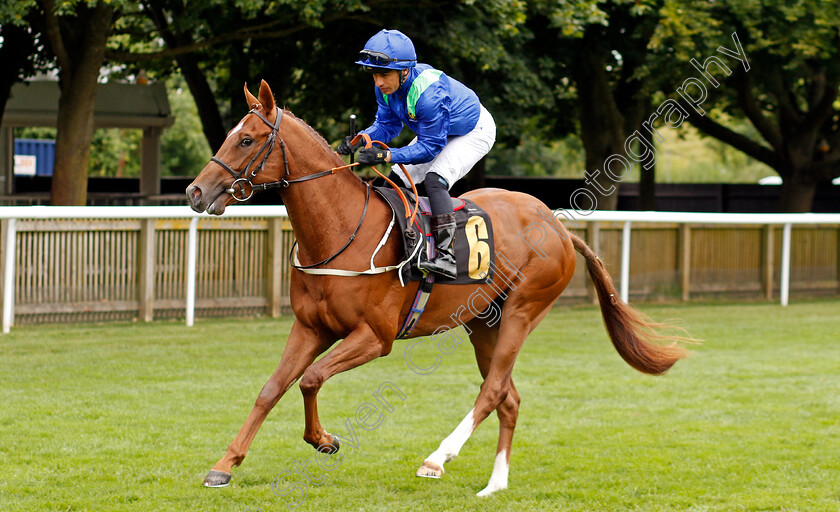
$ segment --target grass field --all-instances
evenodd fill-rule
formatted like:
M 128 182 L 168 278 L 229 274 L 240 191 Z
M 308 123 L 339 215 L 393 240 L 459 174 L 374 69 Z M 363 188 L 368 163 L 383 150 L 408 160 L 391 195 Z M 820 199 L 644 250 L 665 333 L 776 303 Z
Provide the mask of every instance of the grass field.
M 402 357 L 406 342 L 398 342 L 392 355 L 330 380 L 321 392 L 319 408 L 327 430 L 346 435 L 345 419 L 355 426 L 354 411 L 388 380 L 406 395 L 372 432 L 356 428 L 358 447 L 343 447 L 341 464 L 329 473 L 317 468 L 313 449 L 304 443 L 302 401 L 296 386 L 281 400 L 264 425 L 229 488 L 203 489 L 200 482 L 238 431 L 259 390 L 278 362 L 292 320 L 199 320 L 193 329 L 176 322 L 22 327 L 0 338 L 0 468 L 0 511 L 281 511 L 301 495 L 295 492 L 282 497 L 272 492 L 271 482 L 306 464 L 320 485 L 309 484 L 298 510 L 677 511 L 840 511 L 840 300 L 796 303 L 786 308 L 771 304 L 645 306 L 641 309 L 658 320 L 679 318 L 691 334 L 706 341 L 663 378 L 637 374 L 619 358 L 606 337 L 596 307 L 556 308 L 527 342 L 513 374 L 523 399 L 511 463 L 510 489 L 481 500 L 474 495 L 485 486 L 493 464 L 498 424 L 494 415 L 476 431 L 440 481 L 414 478 L 415 469 L 472 407 L 480 381 L 469 344 L 460 346 L 429 376 L 413 374 Z M 432 351 L 418 350 L 417 361 L 431 361 Z

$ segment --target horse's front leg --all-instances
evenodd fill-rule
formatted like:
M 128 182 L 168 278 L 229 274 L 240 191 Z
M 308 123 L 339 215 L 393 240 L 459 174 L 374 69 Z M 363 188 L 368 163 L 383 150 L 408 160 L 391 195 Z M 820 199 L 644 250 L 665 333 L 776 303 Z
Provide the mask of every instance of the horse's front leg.
M 323 340 L 316 332 L 302 325 L 299 321 L 295 321 L 278 367 L 262 389 L 251 412 L 232 443 L 228 447 L 226 453 L 213 467 L 204 480 L 204 485 L 210 487 L 221 487 L 227 485 L 231 478 L 231 468 L 240 464 L 245 457 L 249 447 L 261 425 L 270 411 L 288 389 L 303 373 L 316 357 L 329 347 L 332 342 Z
M 364 324 L 353 331 L 328 354 L 306 370 L 299 384 L 304 399 L 305 415 L 306 422 L 304 436 L 305 441 L 320 451 L 333 453 L 339 449 L 338 439 L 327 433 L 320 423 L 317 410 L 317 394 L 320 389 L 327 379 L 338 373 L 352 369 L 390 352 L 393 342 L 393 336 L 384 341 L 369 325 Z

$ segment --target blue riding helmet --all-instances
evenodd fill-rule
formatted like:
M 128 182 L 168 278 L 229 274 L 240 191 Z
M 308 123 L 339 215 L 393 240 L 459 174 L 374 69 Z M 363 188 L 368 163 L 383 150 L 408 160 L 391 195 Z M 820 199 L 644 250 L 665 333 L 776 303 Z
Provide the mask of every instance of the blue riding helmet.
M 411 68 L 415 66 L 417 62 L 416 52 L 412 41 L 400 31 L 383 29 L 368 40 L 364 48 L 359 55 L 359 60 L 355 62 L 368 70 L 379 68 L 399 70 Z

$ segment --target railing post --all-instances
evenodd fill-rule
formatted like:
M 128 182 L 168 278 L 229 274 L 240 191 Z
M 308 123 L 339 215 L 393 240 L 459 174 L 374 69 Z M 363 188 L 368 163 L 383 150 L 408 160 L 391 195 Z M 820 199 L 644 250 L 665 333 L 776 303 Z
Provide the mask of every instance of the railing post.
M 4 334 L 9 333 L 14 321 L 15 271 L 16 239 L 16 223 L 17 219 L 8 219 L 2 221 L 3 246 L 2 249 L 3 273 L 3 302 L 2 329 Z
M 678 262 L 680 273 L 680 281 L 681 297 L 683 301 L 689 301 L 690 297 L 690 279 L 691 257 L 691 227 L 687 224 L 679 224 L 679 231 Z
M 766 225 L 764 228 L 764 237 L 762 256 L 762 267 L 763 287 L 764 295 L 767 300 L 772 300 L 774 284 L 774 258 L 775 252 L 774 229 L 774 225 Z
M 147 201 L 150 196 L 160 195 L 161 136 L 163 131 L 162 127 L 148 127 L 143 130 L 141 145 L 140 165 L 141 169 L 140 186 L 144 201 Z
M 267 245 L 268 251 L 266 256 L 267 272 L 266 272 L 269 309 L 269 314 L 274 318 L 280 317 L 281 311 L 282 276 L 284 251 L 283 245 L 282 219 L 276 217 L 268 218 L 268 241 Z
M 155 277 L 156 249 L 155 239 L 156 237 L 155 229 L 156 219 L 143 219 L 141 222 L 140 237 L 138 245 L 139 258 L 138 293 L 138 302 L 139 318 L 145 322 L 151 322 L 154 318 L 154 307 L 155 291 L 154 287 Z
M 782 258 L 780 282 L 780 290 L 781 306 L 788 306 L 789 294 L 790 276 L 791 244 L 791 223 L 785 223 L 783 230 Z
M 186 312 L 186 323 L 188 327 L 192 327 L 194 323 L 195 301 L 196 275 L 197 245 L 197 227 L 200 217 L 193 217 L 190 222 L 188 236 L 187 273 Z
M 622 235 L 621 271 L 620 297 L 625 303 L 629 303 L 629 295 L 630 251 L 630 246 L 631 226 L 632 222 L 626 221 L 623 226 Z

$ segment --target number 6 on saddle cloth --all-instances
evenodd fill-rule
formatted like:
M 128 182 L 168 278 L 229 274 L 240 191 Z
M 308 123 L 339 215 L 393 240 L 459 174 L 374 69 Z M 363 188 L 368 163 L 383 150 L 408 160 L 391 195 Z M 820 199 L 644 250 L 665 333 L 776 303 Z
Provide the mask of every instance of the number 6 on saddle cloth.
M 456 222 L 456 233 L 454 239 L 454 249 L 456 257 L 457 275 L 454 280 L 431 273 L 422 273 L 418 267 L 419 263 L 434 258 L 435 244 L 432 233 L 430 207 L 427 198 L 421 196 L 416 201 L 411 191 L 403 191 L 410 202 L 418 202 L 420 215 L 414 216 L 414 222 L 409 226 L 410 219 L 402 215 L 405 206 L 397 190 L 383 187 L 374 187 L 375 191 L 385 199 L 395 214 L 400 232 L 403 233 L 404 258 L 411 258 L 410 262 L 399 269 L 401 282 L 421 280 L 421 284 L 412 306 L 397 337 L 398 339 L 408 337 L 422 314 L 436 280 L 442 284 L 473 284 L 492 281 L 493 277 L 494 244 L 491 220 L 485 211 L 472 201 L 459 198 L 452 198 Z
M 457 277 L 453 280 L 440 276 L 436 276 L 436 282 L 443 284 L 474 284 L 492 279 L 492 273 L 494 250 L 491 221 L 486 212 L 473 202 L 466 199 L 452 198 L 456 219 L 456 233 L 454 242 L 457 266 Z M 405 257 L 412 256 L 412 261 L 401 269 L 403 282 L 423 279 L 427 277 L 416 267 L 418 263 L 432 258 L 435 245 L 432 238 L 430 208 L 427 198 L 419 197 L 419 208 L 421 215 L 416 216 L 412 226 L 407 225 L 408 219 L 403 215 L 404 205 L 395 190 L 383 187 L 374 187 L 375 191 L 383 197 L 396 214 L 400 230 L 403 234 Z M 413 194 L 409 191 L 404 191 L 410 202 L 415 201 Z M 425 239 L 425 248 L 417 249 L 417 244 Z

